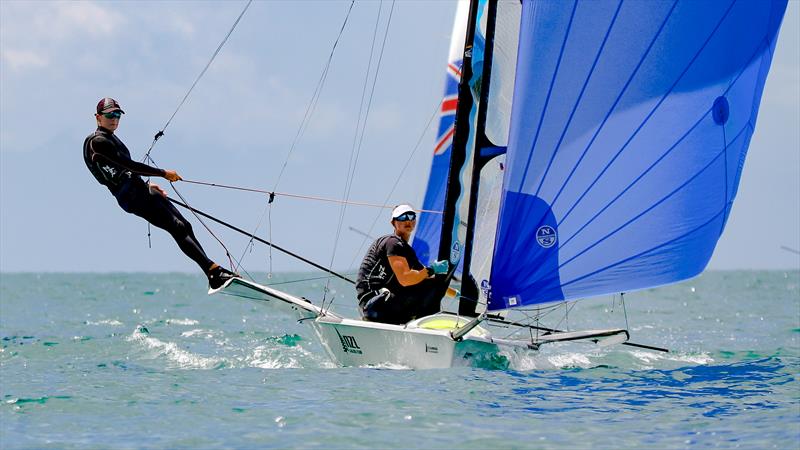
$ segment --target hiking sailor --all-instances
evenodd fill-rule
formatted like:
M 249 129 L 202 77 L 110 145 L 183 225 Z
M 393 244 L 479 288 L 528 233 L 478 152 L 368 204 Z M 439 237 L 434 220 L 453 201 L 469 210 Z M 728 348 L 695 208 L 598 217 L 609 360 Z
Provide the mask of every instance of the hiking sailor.
M 103 98 L 97 104 L 95 117 L 99 128 L 85 139 L 83 147 L 84 161 L 92 174 L 100 184 L 105 185 L 116 199 L 120 207 L 127 212 L 141 217 L 153 225 L 170 233 L 184 253 L 199 265 L 208 278 L 210 287 L 215 289 L 221 287 L 224 282 L 236 275 L 220 266 L 209 259 L 195 236 L 189 223 L 166 198 L 166 192 L 156 184 L 144 182 L 140 175 L 166 178 L 171 182 L 182 180 L 176 171 L 159 169 L 132 160 L 130 153 L 125 145 L 113 132 L 118 128 L 120 117 L 124 113 L 117 101 L 111 98 Z
M 364 258 L 359 270 L 356 286 L 361 314 L 364 320 L 394 324 L 404 324 L 416 318 L 434 314 L 440 311 L 440 302 L 447 289 L 448 281 L 445 275 L 449 268 L 448 262 L 444 260 L 434 262 L 427 268 L 423 266 L 408 241 L 416 225 L 416 213 L 410 205 L 403 204 L 394 208 L 391 215 L 391 223 L 394 229 L 394 233 L 380 237 L 371 245 Z

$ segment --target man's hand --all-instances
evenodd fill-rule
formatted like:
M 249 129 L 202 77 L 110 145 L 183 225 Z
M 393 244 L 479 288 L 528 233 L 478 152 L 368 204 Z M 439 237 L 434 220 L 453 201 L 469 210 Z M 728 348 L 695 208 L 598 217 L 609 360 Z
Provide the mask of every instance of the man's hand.
M 440 261 L 433 262 L 430 266 L 431 269 L 434 274 L 444 274 L 448 273 L 449 265 L 448 261 L 444 260 L 438 260 Z
M 171 182 L 175 182 L 183 179 L 178 175 L 176 171 L 172 170 L 165 170 L 164 178 Z
M 151 194 L 158 194 L 165 198 L 167 197 L 167 193 L 162 188 L 155 184 L 151 183 L 148 186 Z

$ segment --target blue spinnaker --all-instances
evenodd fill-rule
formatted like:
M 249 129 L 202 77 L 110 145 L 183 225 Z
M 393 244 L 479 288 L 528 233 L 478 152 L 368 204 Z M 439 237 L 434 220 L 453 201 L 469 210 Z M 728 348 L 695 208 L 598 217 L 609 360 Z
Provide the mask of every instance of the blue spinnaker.
M 787 0 L 651 1 L 558 1 L 524 2 L 504 187 L 491 276 L 490 310 L 608 294 L 663 285 L 695 276 L 704 269 L 725 226 L 737 188 Z

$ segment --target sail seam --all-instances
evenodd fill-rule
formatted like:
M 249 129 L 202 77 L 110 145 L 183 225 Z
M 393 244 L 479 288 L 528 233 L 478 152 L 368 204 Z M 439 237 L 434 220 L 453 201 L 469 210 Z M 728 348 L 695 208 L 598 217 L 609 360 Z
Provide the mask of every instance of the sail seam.
M 631 73 L 622 89 L 608 111 L 579 158 L 567 176 L 553 199 L 550 203 L 551 207 L 557 201 L 564 189 L 571 179 L 599 134 L 610 117 L 621 99 L 641 67 L 645 59 L 649 54 L 662 32 L 677 5 L 677 0 L 675 0 L 671 8 L 664 18 L 658 30 L 654 35 L 636 66 Z M 543 224 L 546 216 L 546 211 L 537 221 L 537 228 Z M 528 158 L 529 163 L 533 153 L 533 146 L 532 145 Z M 526 177 L 522 176 L 520 184 Z M 506 235 L 505 239 L 510 238 Z M 519 190 L 521 192 L 521 185 Z
M 598 50 L 588 74 L 587 75 L 579 94 L 571 111 L 568 119 L 556 144 L 547 166 L 541 177 L 541 179 L 537 188 L 535 195 L 538 196 L 542 186 L 551 168 L 563 140 L 578 108 L 591 78 L 594 72 L 598 62 L 607 42 L 614 25 L 617 19 L 622 6 L 623 0 L 620 0 L 613 17 L 607 29 L 602 42 Z M 529 160 L 533 152 L 533 145 L 529 154 Z
M 692 234 L 711 223 L 721 215 L 724 211 L 724 206 L 723 209 L 718 212 L 707 221 L 694 228 L 686 233 L 671 240 L 663 243 L 634 255 L 614 263 L 582 276 L 561 284 L 561 286 L 566 286 L 584 279 L 619 265 L 636 258 L 664 247 L 684 238 Z
M 573 21 L 578 4 L 577 0 L 575 0 L 573 7 L 557 60 L 553 73 L 540 117 L 531 147 L 534 148 L 538 140 L 542 125 L 547 112 L 554 85 L 557 77 L 562 59 L 570 34 Z M 519 183 L 518 191 L 521 191 L 531 163 L 533 153 L 532 151 L 528 153 L 528 158 Z
M 600 215 L 606 210 L 628 190 L 634 185 L 639 182 L 642 177 L 646 174 L 679 144 L 713 109 L 713 107 L 701 116 L 699 120 L 663 155 L 653 163 L 653 164 L 599 211 L 585 224 L 566 240 L 563 244 L 559 245 L 559 250 L 563 249 L 567 244 L 570 241 L 579 234 Z M 728 94 L 733 87 L 738 81 L 750 65 L 763 50 L 761 45 L 758 45 L 753 55 L 749 58 L 748 62 L 732 81 L 728 85 L 721 95 L 724 96 Z M 740 130 L 732 141 L 735 142 L 747 126 Z M 562 218 L 558 225 L 562 224 L 565 218 Z
M 570 215 L 608 170 L 622 153 L 645 126 L 649 120 L 672 93 L 674 89 L 697 60 L 703 52 L 718 30 L 728 16 L 735 2 L 732 2 L 708 37 L 675 81 L 642 121 L 633 133 L 616 153 L 573 204 L 558 223 L 563 223 Z M 566 184 L 562 185 L 562 190 Z M 554 199 L 552 205 L 557 200 Z
M 724 149 L 715 155 L 706 165 L 684 182 L 657 202 L 607 234 L 597 241 L 583 250 L 559 265 L 557 269 L 562 268 L 577 258 L 603 242 L 607 239 L 626 227 L 636 221 L 643 216 L 660 205 L 687 186 L 698 177 L 723 155 Z M 737 134 L 736 140 L 747 130 L 750 124 L 746 124 Z M 559 250 L 564 247 L 562 245 Z M 550 274 L 555 273 L 550 271 Z

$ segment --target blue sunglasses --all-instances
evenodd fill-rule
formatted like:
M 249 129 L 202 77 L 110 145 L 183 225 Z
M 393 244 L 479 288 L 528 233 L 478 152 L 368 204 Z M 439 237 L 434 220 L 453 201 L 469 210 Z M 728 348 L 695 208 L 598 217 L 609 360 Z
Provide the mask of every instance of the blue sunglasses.
M 414 212 L 407 212 L 395 218 L 394 220 L 402 222 L 407 221 L 411 221 L 416 220 L 416 213 Z
M 120 118 L 122 114 L 120 111 L 112 111 L 114 112 L 105 113 L 101 114 L 106 118 L 109 119 L 116 118 Z

